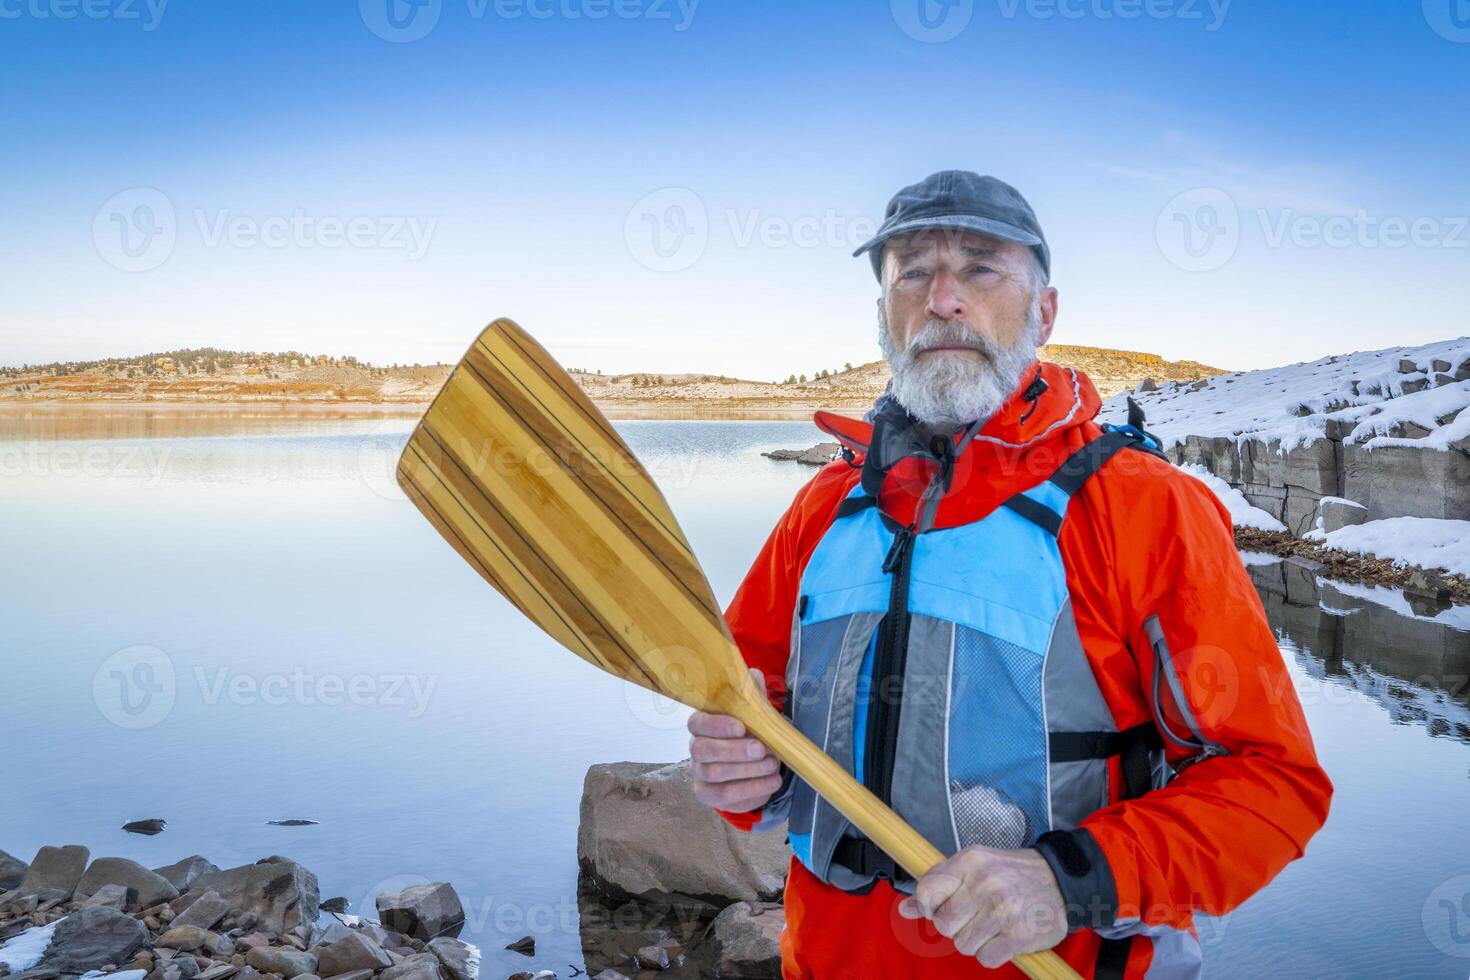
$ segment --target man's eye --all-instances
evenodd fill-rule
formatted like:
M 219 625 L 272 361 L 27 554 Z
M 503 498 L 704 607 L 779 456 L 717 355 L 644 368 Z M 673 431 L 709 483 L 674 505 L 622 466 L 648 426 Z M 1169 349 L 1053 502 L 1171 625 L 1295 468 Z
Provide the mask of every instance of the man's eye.
M 971 266 L 970 272 L 973 274 L 993 273 L 995 270 L 988 266 L 983 265 Z
M 908 279 L 917 278 L 926 274 L 924 269 L 910 269 L 901 273 L 901 278 Z

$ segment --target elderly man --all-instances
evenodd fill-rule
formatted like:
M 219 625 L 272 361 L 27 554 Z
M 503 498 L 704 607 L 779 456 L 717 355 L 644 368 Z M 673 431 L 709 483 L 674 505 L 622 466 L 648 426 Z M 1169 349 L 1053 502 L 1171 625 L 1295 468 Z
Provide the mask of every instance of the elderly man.
M 1191 977 L 1202 967 L 1193 914 L 1224 915 L 1273 879 L 1324 822 L 1331 793 L 1267 619 L 1234 549 L 1229 516 L 1205 486 L 1162 459 L 1138 416 L 1126 426 L 1098 426 L 1099 397 L 1084 373 L 1035 359 L 1058 316 L 1047 244 L 1032 209 L 1015 189 L 991 177 L 946 170 L 897 193 L 876 238 L 864 245 L 880 283 L 879 341 L 893 380 L 864 423 L 819 412 L 818 423 L 848 450 L 803 488 L 764 546 L 726 614 L 752 672 L 797 726 L 950 858 L 915 882 L 729 717 L 698 713 L 689 721 L 696 796 L 743 830 L 786 827 L 794 854 L 786 889 L 783 970 L 787 978 L 934 978 L 1016 973 L 1011 957 L 1053 947 L 1084 977 Z

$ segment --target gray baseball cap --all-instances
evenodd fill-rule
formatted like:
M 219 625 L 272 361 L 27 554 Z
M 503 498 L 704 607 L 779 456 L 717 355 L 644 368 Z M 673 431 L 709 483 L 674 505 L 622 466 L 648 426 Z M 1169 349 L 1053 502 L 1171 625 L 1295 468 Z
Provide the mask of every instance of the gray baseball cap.
M 982 176 L 971 171 L 947 170 L 935 173 L 897 192 L 888 203 L 883 223 L 874 237 L 859 247 L 852 255 L 869 254 L 875 275 L 881 279 L 883 246 L 894 237 L 928 229 L 970 231 L 1029 246 L 1036 255 L 1047 278 L 1050 274 L 1050 253 L 1038 221 L 1026 199 L 1012 186 L 991 176 Z

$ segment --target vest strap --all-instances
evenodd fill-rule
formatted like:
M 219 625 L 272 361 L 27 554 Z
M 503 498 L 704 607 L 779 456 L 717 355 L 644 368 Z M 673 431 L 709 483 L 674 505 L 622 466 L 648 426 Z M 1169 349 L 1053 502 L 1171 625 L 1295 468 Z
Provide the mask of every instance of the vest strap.
M 841 865 L 862 876 L 873 876 L 873 881 L 856 891 L 846 893 L 859 895 L 868 894 L 876 885 L 878 880 L 886 879 L 892 882 L 905 882 L 913 880 L 890 856 L 867 837 L 844 837 L 840 839 L 834 850 L 833 862 Z
M 1050 761 L 1059 763 L 1119 757 L 1124 777 L 1124 799 L 1132 799 L 1141 796 L 1152 788 L 1152 765 L 1149 754 L 1163 748 L 1163 740 L 1152 722 L 1146 722 L 1120 732 L 1053 732 L 1048 735 Z
M 1136 448 L 1150 451 L 1139 437 L 1127 430 L 1115 429 L 1084 445 L 1065 460 L 1049 480 L 1070 497 L 1076 494 L 1091 476 L 1120 451 L 1126 448 Z
M 1003 502 L 1004 506 L 1054 536 L 1059 534 L 1063 521 L 1062 516 L 1023 493 L 1019 493 Z

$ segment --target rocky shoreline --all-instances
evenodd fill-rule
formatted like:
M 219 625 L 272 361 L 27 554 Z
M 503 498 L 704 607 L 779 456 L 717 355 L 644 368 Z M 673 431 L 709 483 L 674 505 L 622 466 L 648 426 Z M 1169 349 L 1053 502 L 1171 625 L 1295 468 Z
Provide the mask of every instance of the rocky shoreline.
M 479 950 L 455 938 L 465 921 L 460 901 L 448 882 L 428 883 L 377 896 L 378 921 L 339 914 L 348 904 L 341 898 L 320 902 L 316 875 L 293 860 L 275 854 L 253 864 L 222 870 L 198 854 L 153 870 L 121 857 L 91 858 L 86 846 L 43 846 L 29 863 L 0 852 L 0 928 L 0 976 L 13 980 L 61 980 L 107 976 L 126 980 L 477 980 Z
M 375 918 L 349 914 L 345 898 L 321 899 L 316 874 L 292 859 L 275 854 L 251 864 L 222 870 L 199 854 L 153 870 L 122 857 L 93 857 L 84 845 L 42 846 L 29 863 L 0 850 L 0 980 L 367 980 L 479 980 L 481 950 L 457 937 L 467 922 L 461 899 L 449 882 L 431 882 L 377 895 Z M 742 834 L 693 799 L 686 762 L 669 765 L 628 763 L 593 766 L 586 776 L 578 840 L 577 928 L 584 961 L 562 974 L 546 969 L 511 972 L 506 980 L 548 980 L 580 976 L 595 980 L 684 980 L 699 977 L 772 980 L 780 975 L 779 938 L 785 922 L 780 900 L 789 856 L 782 834 Z M 527 934 L 504 948 L 536 958 L 536 938 Z M 133 832 L 157 833 L 161 820 Z

